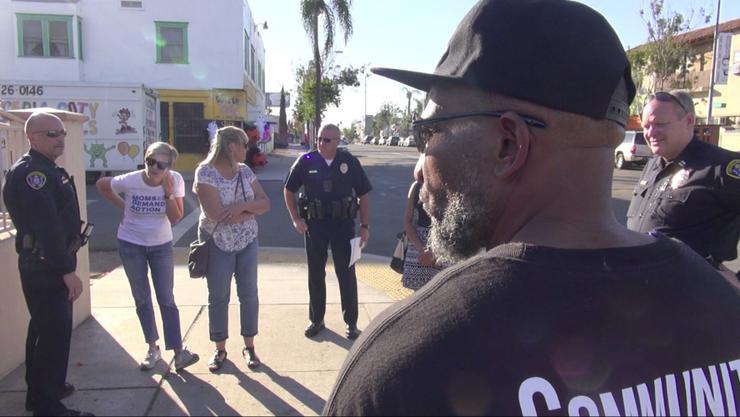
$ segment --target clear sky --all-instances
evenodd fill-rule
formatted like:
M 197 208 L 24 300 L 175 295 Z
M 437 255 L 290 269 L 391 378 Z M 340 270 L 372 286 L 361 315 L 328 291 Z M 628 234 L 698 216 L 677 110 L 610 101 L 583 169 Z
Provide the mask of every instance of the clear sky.
M 343 52 L 335 54 L 335 62 L 340 65 L 359 65 L 381 66 L 429 72 L 433 71 L 459 21 L 476 2 L 476 0 L 352 0 L 352 11 L 354 33 L 345 46 L 341 31 L 335 38 L 335 49 Z M 279 92 L 282 85 L 294 95 L 295 91 L 294 68 L 311 60 L 312 54 L 310 44 L 302 25 L 299 13 L 299 0 L 249 0 L 255 22 L 267 21 L 270 29 L 262 31 L 266 52 L 266 91 Z M 647 35 L 646 27 L 639 14 L 640 9 L 647 7 L 649 0 L 579 0 L 603 14 L 615 29 L 625 48 L 636 46 L 645 42 Z M 375 114 L 383 102 L 391 101 L 405 109 L 406 99 L 402 84 L 371 74 L 367 79 L 367 114 Z M 349 127 L 352 121 L 362 119 L 365 96 L 364 76 L 359 87 L 344 89 L 340 108 L 329 107 L 325 117 L 326 122 L 341 123 L 341 127 Z M 667 7 L 684 15 L 703 8 L 712 16 L 711 26 L 716 16 L 717 0 L 665 0 Z M 740 18 L 740 0 L 721 0 L 720 21 L 725 21 Z M 709 26 L 694 18 L 694 28 Z M 424 98 L 421 93 L 416 98 Z

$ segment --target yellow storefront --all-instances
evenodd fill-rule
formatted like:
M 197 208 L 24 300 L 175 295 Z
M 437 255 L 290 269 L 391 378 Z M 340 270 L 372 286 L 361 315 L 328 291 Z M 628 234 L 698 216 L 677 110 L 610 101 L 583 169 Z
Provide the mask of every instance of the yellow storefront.
M 176 147 L 181 154 L 174 168 L 181 172 L 193 172 L 199 162 L 203 160 L 210 146 L 207 127 L 210 122 L 215 121 L 219 127 L 226 125 L 234 125 L 242 127 L 247 119 L 247 96 L 245 91 L 220 89 L 206 90 L 175 90 L 159 89 L 158 92 L 160 100 L 160 120 L 161 138 Z

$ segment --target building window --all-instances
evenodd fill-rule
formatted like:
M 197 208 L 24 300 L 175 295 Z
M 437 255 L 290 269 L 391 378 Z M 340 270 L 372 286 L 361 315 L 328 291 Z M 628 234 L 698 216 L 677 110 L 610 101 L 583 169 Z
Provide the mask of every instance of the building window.
M 188 36 L 187 32 L 188 26 L 188 22 L 155 22 L 156 30 L 156 63 L 171 63 L 188 64 Z
M 249 49 L 250 47 L 249 36 L 246 30 L 244 32 L 244 68 L 247 73 L 249 73 L 249 67 L 250 63 L 249 56 Z
M 208 137 L 207 122 L 204 118 L 204 105 L 201 103 L 177 103 L 173 103 L 174 123 L 174 145 L 180 153 L 196 153 L 203 154 L 207 153 L 210 145 Z
M 72 42 L 72 16 L 54 15 L 17 14 L 18 30 L 18 40 L 19 56 L 56 57 L 63 57 L 74 58 Z
M 120 3 L 120 7 L 123 9 L 143 9 L 143 0 L 135 1 L 137 0 L 122 0 Z
M 82 40 L 82 20 L 78 15 L 77 18 L 77 34 L 78 56 L 80 61 L 84 60 L 83 59 Z
M 170 137 L 169 126 L 170 117 L 169 110 L 169 102 L 160 101 L 160 139 L 165 142 L 171 143 Z
M 250 46 L 250 62 L 251 64 L 249 73 L 250 77 L 253 81 L 256 80 L 255 75 L 255 51 L 253 46 Z

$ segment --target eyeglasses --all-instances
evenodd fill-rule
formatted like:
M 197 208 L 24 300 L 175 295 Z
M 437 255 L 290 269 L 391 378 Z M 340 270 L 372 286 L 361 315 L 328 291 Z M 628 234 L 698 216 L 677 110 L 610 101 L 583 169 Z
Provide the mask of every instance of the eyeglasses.
M 475 112 L 457 113 L 433 118 L 414 120 L 412 124 L 417 149 L 423 153 L 426 147 L 426 143 L 430 140 L 433 135 L 441 131 L 438 127 L 434 126 L 439 123 L 451 120 L 462 118 L 483 116 L 500 118 L 504 115 L 505 111 L 483 111 L 479 112 Z M 546 128 L 546 124 L 539 120 L 529 116 L 522 115 L 517 113 L 524 121 L 527 125 L 539 128 Z
M 672 94 L 668 92 L 661 92 L 663 91 L 651 94 L 647 96 L 644 104 L 647 105 L 651 100 L 655 99 L 662 102 L 673 102 L 677 104 L 685 113 L 691 113 L 677 97 Z
M 60 129 L 62 130 L 53 130 L 39 131 L 33 132 L 34 134 L 41 133 L 50 138 L 56 138 L 62 136 L 66 136 L 68 132 L 64 129 Z
M 323 137 L 319 137 L 319 141 L 323 143 L 330 143 L 335 139 L 331 138 Z
M 152 167 L 156 165 L 160 170 L 165 170 L 169 168 L 170 164 L 167 162 L 157 161 L 156 159 L 152 158 L 146 158 L 145 162 L 146 162 L 147 166 Z

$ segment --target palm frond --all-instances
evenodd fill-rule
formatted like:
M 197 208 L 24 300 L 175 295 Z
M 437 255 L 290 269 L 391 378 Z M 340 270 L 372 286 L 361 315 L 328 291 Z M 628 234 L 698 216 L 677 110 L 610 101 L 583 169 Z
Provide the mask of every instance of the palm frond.
M 353 25 L 350 8 L 351 9 L 352 0 L 331 0 L 332 4 L 332 8 L 336 14 L 336 19 L 341 27 L 344 34 L 345 45 L 353 33 Z

